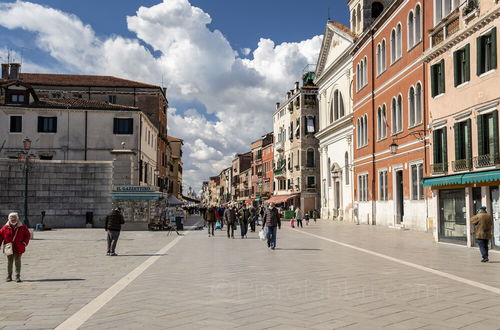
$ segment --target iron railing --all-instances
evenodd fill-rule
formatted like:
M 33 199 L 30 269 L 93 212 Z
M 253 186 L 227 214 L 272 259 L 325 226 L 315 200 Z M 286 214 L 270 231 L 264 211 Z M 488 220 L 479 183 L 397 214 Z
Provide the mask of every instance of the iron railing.
M 442 174 L 446 172 L 447 172 L 447 163 L 437 163 L 435 164 L 431 164 L 431 168 L 432 174 Z
M 474 166 L 477 168 L 492 166 L 499 164 L 500 164 L 500 154 L 496 153 L 498 154 L 487 154 L 474 157 Z
M 463 159 L 452 161 L 453 170 L 456 171 L 461 171 L 470 170 L 472 167 L 472 159 L 468 158 L 469 159 Z

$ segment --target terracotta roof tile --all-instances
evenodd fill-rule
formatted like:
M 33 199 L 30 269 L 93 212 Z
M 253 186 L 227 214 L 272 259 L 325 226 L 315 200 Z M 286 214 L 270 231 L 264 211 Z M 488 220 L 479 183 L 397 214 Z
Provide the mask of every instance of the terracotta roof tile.
M 80 109 L 103 110 L 114 110 L 139 111 L 139 108 L 135 107 L 112 104 L 105 102 L 101 102 L 89 100 L 78 98 L 62 98 L 58 99 L 44 98 L 40 98 L 39 100 L 30 104 L 30 107 L 39 108 Z
M 33 85 L 64 86 L 74 86 L 97 87 L 127 87 L 150 88 L 161 88 L 158 86 L 111 76 L 87 75 L 65 74 L 26 73 L 20 73 L 20 80 Z
M 347 27 L 341 23 L 334 21 L 329 21 L 329 24 L 348 34 L 352 37 L 354 38 L 356 37 L 354 33 Z
M 169 136 L 167 136 L 168 140 L 168 141 L 175 142 L 183 142 L 183 139 L 173 137 Z

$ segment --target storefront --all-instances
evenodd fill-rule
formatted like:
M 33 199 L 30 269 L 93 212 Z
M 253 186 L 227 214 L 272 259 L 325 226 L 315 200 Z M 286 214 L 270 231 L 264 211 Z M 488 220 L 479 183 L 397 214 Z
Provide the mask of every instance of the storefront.
M 465 245 L 469 246 L 475 246 L 474 233 L 474 229 L 470 223 L 470 218 L 476 214 L 481 205 L 487 206 L 487 212 L 493 216 L 494 224 L 492 244 L 492 248 L 500 249 L 500 170 L 494 170 L 490 171 L 477 172 L 436 177 L 424 178 L 424 186 L 432 188 L 434 210 L 429 210 L 429 216 L 437 220 L 435 228 L 435 236 L 438 241 Z
M 148 224 L 156 219 L 160 217 L 162 210 L 165 206 L 165 201 L 161 192 L 154 191 L 153 187 L 143 186 L 116 186 L 112 193 L 113 207 L 121 207 L 125 220 L 125 225 L 123 226 L 123 230 L 148 230 Z

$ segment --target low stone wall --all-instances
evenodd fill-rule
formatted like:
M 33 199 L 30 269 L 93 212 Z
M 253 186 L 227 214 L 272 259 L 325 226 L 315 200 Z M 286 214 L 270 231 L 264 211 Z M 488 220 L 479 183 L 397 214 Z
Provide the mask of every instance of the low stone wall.
M 51 227 L 86 227 L 86 212 L 93 212 L 94 227 L 103 227 L 105 216 L 110 212 L 112 205 L 112 197 L 111 193 L 113 172 L 113 161 L 45 161 L 37 160 L 33 165 L 29 175 L 28 213 L 31 226 L 41 222 L 41 212 L 46 211 L 44 223 Z M 22 166 L 17 160 L 5 159 L 0 159 L 0 224 L 7 220 L 7 214 L 14 211 L 18 212 L 23 220 L 24 217 L 24 177 Z

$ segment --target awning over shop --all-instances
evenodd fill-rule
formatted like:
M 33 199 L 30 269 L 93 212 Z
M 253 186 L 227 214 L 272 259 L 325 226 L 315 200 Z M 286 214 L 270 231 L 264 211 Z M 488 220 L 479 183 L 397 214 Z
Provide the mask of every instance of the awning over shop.
M 494 170 L 490 171 L 469 173 L 454 175 L 447 176 L 437 177 L 424 178 L 423 186 L 430 186 L 430 187 L 462 184 L 462 185 L 478 183 L 485 182 L 489 182 L 500 181 L 500 170 Z
M 452 185 L 457 184 L 461 184 L 462 180 L 461 179 L 463 175 L 464 174 L 458 174 L 460 175 L 455 175 L 436 177 L 424 178 L 423 186 L 425 187 L 427 186 L 431 187 L 438 186 Z
M 249 204 L 253 204 L 254 199 L 252 198 L 248 198 L 250 199 L 247 199 L 245 203 L 251 205 Z
M 173 195 L 169 195 L 167 198 L 167 205 L 170 206 L 177 206 L 182 205 L 185 203 L 174 196 Z
M 285 202 L 297 196 L 296 194 L 292 195 L 289 195 L 273 196 L 269 199 L 264 202 L 265 203 L 270 204 L 268 203 L 280 204 Z
M 113 191 L 112 194 L 112 199 L 117 200 L 160 200 L 163 196 L 164 195 L 160 192 L 156 192 L 152 191 L 148 192 L 136 192 L 130 191 L 132 192 L 122 191 Z

